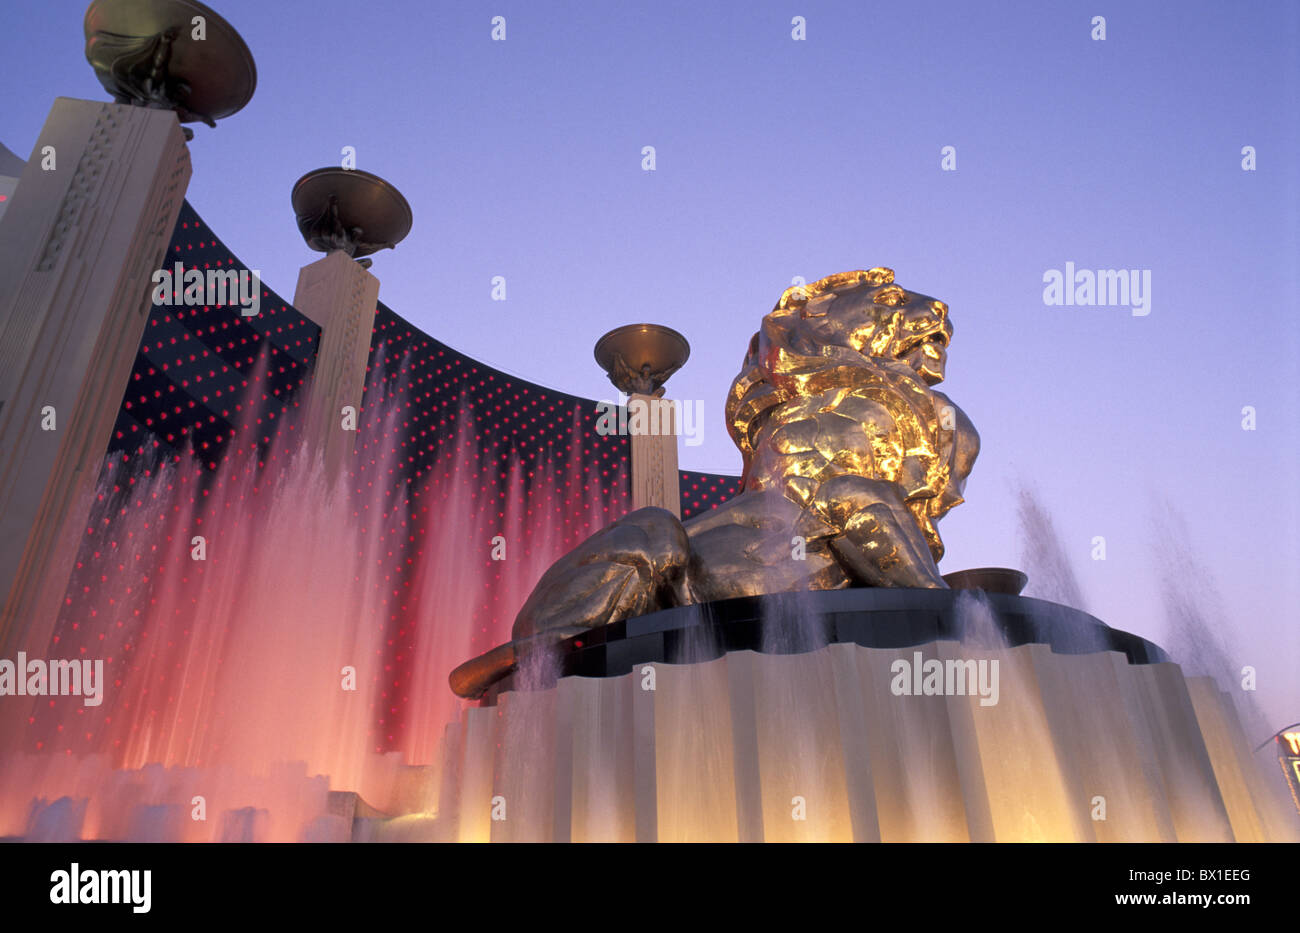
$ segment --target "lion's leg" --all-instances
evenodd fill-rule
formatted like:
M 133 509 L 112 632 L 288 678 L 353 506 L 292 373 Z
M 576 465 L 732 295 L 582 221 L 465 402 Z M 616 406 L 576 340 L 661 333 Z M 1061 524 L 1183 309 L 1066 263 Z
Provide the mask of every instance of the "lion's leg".
M 512 635 L 515 640 L 533 638 L 533 643 L 551 644 L 596 626 L 610 623 L 686 602 L 685 579 L 689 553 L 687 535 L 679 520 L 668 511 L 654 507 L 640 509 L 596 533 L 550 567 L 537 584 L 515 619 Z
M 924 535 L 904 503 L 900 487 L 895 483 L 853 475 L 831 478 L 818 488 L 811 504 L 820 517 L 841 531 L 829 540 L 830 546 L 852 575 L 866 586 L 946 588 Z
M 690 586 L 693 600 L 703 602 L 755 594 L 800 590 L 836 589 L 846 585 L 847 579 L 838 560 L 824 546 L 834 529 L 813 519 L 795 502 L 775 489 L 745 492 L 685 523 L 691 546 Z

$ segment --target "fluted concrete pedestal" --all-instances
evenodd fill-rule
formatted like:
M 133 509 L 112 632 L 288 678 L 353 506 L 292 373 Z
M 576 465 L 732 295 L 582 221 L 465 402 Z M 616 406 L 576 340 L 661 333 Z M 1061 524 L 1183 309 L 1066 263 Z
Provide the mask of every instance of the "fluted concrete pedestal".
M 974 598 L 946 591 L 861 590 L 798 595 L 821 646 L 793 654 L 730 648 L 735 644 L 763 642 L 762 633 L 738 634 L 748 603 L 672 610 L 628 622 L 602 649 L 607 676 L 562 676 L 547 689 L 513 688 L 497 696 L 497 705 L 472 708 L 445 733 L 438 809 L 413 818 L 369 823 L 364 839 L 496 841 L 996 841 L 1300 841 L 1300 823 L 1269 756 L 1253 757 L 1230 700 L 1207 679 L 1188 679 L 1156 646 L 1062 606 L 1014 596 Z M 996 690 L 911 691 L 919 658 L 952 671 L 996 671 Z M 718 630 L 694 663 L 644 660 L 689 627 Z M 786 607 L 765 596 L 753 601 L 769 620 Z
M 0 226 L 0 599 L 0 656 L 11 657 L 20 647 L 42 652 L 46 648 L 76 555 L 65 531 L 81 523 L 116 420 L 149 312 L 152 273 L 161 267 L 192 171 L 181 125 L 173 112 L 59 97 L 52 108 Z

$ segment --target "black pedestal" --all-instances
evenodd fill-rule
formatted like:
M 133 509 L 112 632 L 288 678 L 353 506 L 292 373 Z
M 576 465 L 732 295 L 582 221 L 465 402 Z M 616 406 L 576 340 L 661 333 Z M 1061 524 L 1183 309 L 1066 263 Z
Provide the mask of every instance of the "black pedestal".
M 812 651 L 831 643 L 851 643 L 874 648 L 904 648 L 947 639 L 991 647 L 1041 643 L 1064 655 L 1118 650 L 1134 665 L 1169 661 L 1163 650 L 1146 639 L 1112 628 L 1085 612 L 1035 598 L 970 590 L 877 588 L 861 588 L 745 597 L 666 610 L 593 629 L 564 641 L 546 661 L 525 661 L 521 670 L 496 683 L 483 698 L 490 703 L 498 694 L 520 687 L 545 687 L 564 676 L 618 677 L 645 663 L 698 663 L 741 649 L 785 654 Z

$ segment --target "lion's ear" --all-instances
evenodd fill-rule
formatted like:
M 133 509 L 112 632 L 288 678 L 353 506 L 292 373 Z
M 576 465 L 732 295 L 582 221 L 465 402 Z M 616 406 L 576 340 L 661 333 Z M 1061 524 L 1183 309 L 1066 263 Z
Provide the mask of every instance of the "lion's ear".
M 886 267 L 875 267 L 861 274 L 864 281 L 868 284 L 874 286 L 879 286 L 893 283 L 895 275 L 893 270 Z
M 786 310 L 795 310 L 802 307 L 809 300 L 809 287 L 805 285 L 795 285 L 785 289 L 773 310 L 777 311 Z

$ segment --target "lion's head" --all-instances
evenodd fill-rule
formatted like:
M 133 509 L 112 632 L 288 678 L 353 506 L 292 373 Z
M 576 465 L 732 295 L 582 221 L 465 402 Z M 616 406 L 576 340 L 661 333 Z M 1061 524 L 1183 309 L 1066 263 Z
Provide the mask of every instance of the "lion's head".
M 810 285 L 788 287 L 765 322 L 772 321 L 791 350 L 812 355 L 825 355 L 824 347 L 846 347 L 868 357 L 902 361 L 908 364 L 931 386 L 943 381 L 947 347 L 953 332 L 945 302 L 906 290 L 894 283 L 894 270 L 880 267 L 831 275 Z
M 762 323 L 762 330 L 752 337 L 743 367 L 731 386 L 726 415 L 730 433 L 748 460 L 755 431 L 770 407 L 838 379 L 837 369 L 865 366 L 872 359 L 907 364 L 929 386 L 943 381 L 949 343 L 953 332 L 945 302 L 906 290 L 894 283 L 894 271 L 884 267 L 833 274 L 810 284 L 789 287 Z

